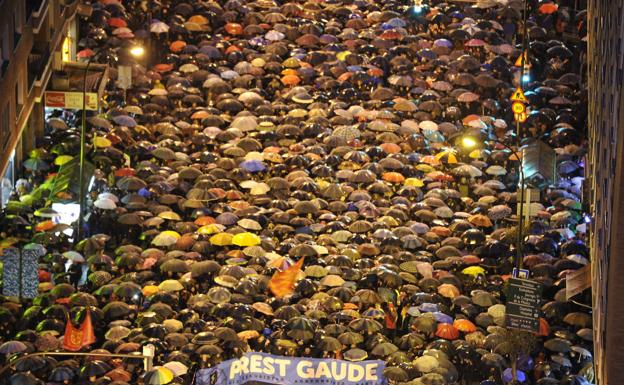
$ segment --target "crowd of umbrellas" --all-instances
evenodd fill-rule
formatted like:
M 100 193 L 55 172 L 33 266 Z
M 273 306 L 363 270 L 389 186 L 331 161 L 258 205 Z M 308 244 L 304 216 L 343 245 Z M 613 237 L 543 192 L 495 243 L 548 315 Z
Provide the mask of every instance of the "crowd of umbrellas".
M 289 356 L 335 358 L 347 360 L 383 359 L 387 381 L 401 385 L 508 384 L 516 367 L 516 381 L 529 385 L 586 384 L 593 380 L 591 316 L 586 296 L 569 302 L 565 288 L 565 275 L 589 264 L 582 201 L 585 112 L 583 69 L 585 14 L 551 2 L 529 2 L 526 94 L 531 112 L 521 134 L 525 140 L 540 139 L 557 151 L 557 183 L 543 191 L 524 230 L 523 264 L 544 288 L 539 331 L 518 346 L 518 333 L 505 328 L 505 285 L 516 262 L 518 155 L 491 139 L 519 148 L 509 97 L 518 84 L 520 69 L 513 65 L 522 52 L 522 1 L 489 0 L 467 3 L 343 0 L 277 2 L 273 0 L 149 1 L 94 1 L 91 17 L 82 20 L 79 59 L 111 64 L 105 108 L 88 119 L 87 157 L 96 168 L 89 192 L 85 238 L 74 244 L 49 203 L 77 201 L 76 189 L 54 190 L 56 172 L 80 153 L 80 116 L 65 112 L 47 120 L 46 134 L 24 164 L 24 175 L 5 211 L 2 245 L 39 249 L 39 296 L 21 303 L 6 301 L 0 308 L 1 354 L 6 365 L 0 382 L 14 385 L 57 384 L 191 384 L 195 372 L 251 350 Z M 145 373 L 140 358 L 32 356 L 28 353 L 61 351 L 67 319 L 79 326 L 89 313 L 97 341 L 81 351 L 110 354 L 139 352 L 147 344 L 155 345 L 154 367 Z M 292 294 L 276 298 L 267 288 L 271 276 L 306 257 Z M 123 93 L 115 82 L 119 63 L 132 63 L 132 87 Z M 465 151 L 455 141 L 466 133 L 484 138 L 484 146 Z M 145 45 L 149 57 L 135 60 L 123 51 L 137 42 Z

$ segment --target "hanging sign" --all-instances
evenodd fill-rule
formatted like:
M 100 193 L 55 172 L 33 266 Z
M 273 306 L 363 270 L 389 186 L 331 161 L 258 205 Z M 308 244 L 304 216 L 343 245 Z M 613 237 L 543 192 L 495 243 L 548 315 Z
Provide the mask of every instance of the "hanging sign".
M 514 113 L 515 114 L 521 114 L 526 112 L 526 107 L 523 103 L 519 102 L 513 102 L 512 105 L 512 110 Z
M 539 330 L 539 313 L 541 301 L 541 285 L 537 282 L 525 279 L 514 278 L 510 278 L 507 294 L 506 312 L 507 326 L 511 328 L 526 330 L 535 332 Z
M 386 362 L 379 360 L 371 360 L 355 362 L 332 359 L 321 359 L 298 357 L 280 356 L 256 352 L 248 352 L 238 359 L 233 359 L 222 362 L 216 366 L 208 369 L 202 369 L 197 372 L 196 385 L 241 385 L 251 382 L 261 382 L 273 384 L 317 385 L 322 383 L 328 385 L 385 385 L 387 382 L 383 375 Z
M 528 52 L 526 51 L 524 51 L 524 53 L 518 57 L 515 63 L 514 64 L 515 67 L 522 67 L 522 62 L 524 57 L 524 64 L 526 68 L 530 68 L 531 66 L 531 64 L 528 57 Z
M 528 101 L 525 96 L 521 88 L 519 86 L 514 92 L 510 98 L 511 101 L 514 102 L 528 103 Z
M 527 117 L 527 116 L 526 112 L 525 112 L 518 114 L 514 114 L 514 119 L 518 122 L 520 123 L 524 123 L 526 121 Z
M 83 92 L 50 91 L 45 91 L 45 106 L 48 107 L 57 108 L 76 109 L 81 110 L 83 107 Z M 98 110 L 98 93 L 86 92 L 85 110 Z

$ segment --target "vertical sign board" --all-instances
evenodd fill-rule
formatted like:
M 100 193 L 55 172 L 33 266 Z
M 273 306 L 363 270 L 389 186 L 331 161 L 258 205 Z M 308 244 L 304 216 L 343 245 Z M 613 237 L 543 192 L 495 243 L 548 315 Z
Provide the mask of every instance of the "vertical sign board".
M 38 250 L 30 249 L 21 250 L 17 248 L 12 247 L 4 249 L 2 257 L 3 265 L 3 295 L 10 297 L 35 298 L 38 294 L 38 287 L 39 283 L 38 274 L 38 260 L 40 253 Z
M 121 88 L 125 90 L 129 89 L 132 85 L 132 66 L 121 65 L 119 66 L 118 67 L 118 84 L 119 88 Z
M 533 332 L 539 331 L 539 312 L 541 301 L 541 285 L 537 282 L 524 279 L 510 278 L 507 295 L 506 313 L 507 321 L 507 326 L 511 328 L 520 329 Z
M 9 297 L 20 297 L 20 285 L 19 264 L 20 262 L 19 249 L 11 247 L 4 249 L 2 254 L 3 270 L 3 295 Z

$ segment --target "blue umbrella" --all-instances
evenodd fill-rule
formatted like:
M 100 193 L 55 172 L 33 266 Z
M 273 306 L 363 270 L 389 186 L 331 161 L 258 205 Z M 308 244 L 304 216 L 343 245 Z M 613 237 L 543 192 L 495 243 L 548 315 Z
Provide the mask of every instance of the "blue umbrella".
M 392 27 L 397 28 L 403 28 L 407 25 L 405 21 L 401 18 L 398 18 L 396 17 L 389 20 L 385 23 L 383 24 L 386 24 Z
M 239 166 L 243 169 L 250 172 L 260 172 L 266 170 L 266 166 L 263 162 L 256 160 L 249 160 L 241 162 Z
M 419 310 L 423 312 L 435 312 L 439 311 L 438 306 L 437 304 L 431 303 L 424 303 L 419 306 Z
M 511 368 L 507 368 L 503 373 L 503 380 L 506 384 L 511 382 L 513 378 L 512 374 L 512 370 Z M 526 378 L 526 376 L 524 372 L 519 370 L 517 370 L 517 380 L 520 382 L 525 382 Z
M 132 117 L 125 115 L 118 115 L 113 118 L 113 120 L 116 124 L 132 128 L 136 126 L 137 125 L 136 121 Z
M 453 324 L 453 318 L 450 316 L 444 313 L 436 311 L 432 313 L 434 317 L 438 322 L 442 323 Z
M 445 141 L 444 135 L 441 132 L 432 130 L 423 130 L 423 134 L 425 138 L 433 142 L 441 143 Z
M 453 43 L 450 41 L 446 39 L 438 39 L 434 41 L 434 45 L 440 47 L 452 48 L 453 47 Z

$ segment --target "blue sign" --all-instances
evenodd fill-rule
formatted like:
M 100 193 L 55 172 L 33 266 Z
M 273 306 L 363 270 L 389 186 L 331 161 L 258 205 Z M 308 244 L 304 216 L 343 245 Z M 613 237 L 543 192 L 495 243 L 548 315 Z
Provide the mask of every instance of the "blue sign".
M 290 357 L 273 355 L 256 352 L 247 352 L 239 359 L 225 361 L 212 368 L 199 370 L 196 377 L 196 385 L 242 385 L 248 382 L 253 381 L 284 385 L 317 385 L 321 383 L 325 385 L 385 385 L 386 381 L 382 374 L 386 363 L 380 360 L 373 360 L 354 362 L 332 359 L 320 359 L 301 357 Z
M 522 279 L 528 279 L 530 273 L 528 269 L 523 269 L 513 268 L 513 270 L 512 277 Z

